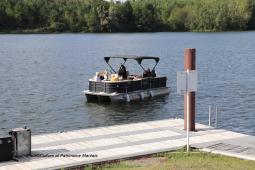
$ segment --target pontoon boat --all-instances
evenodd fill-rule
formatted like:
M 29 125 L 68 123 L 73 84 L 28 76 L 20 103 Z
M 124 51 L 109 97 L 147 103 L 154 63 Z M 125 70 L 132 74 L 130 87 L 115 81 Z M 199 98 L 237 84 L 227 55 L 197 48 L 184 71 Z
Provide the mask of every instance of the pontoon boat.
M 166 86 L 167 78 L 166 76 L 157 76 L 155 72 L 155 68 L 159 62 L 159 57 L 141 56 L 119 55 L 115 56 L 104 57 L 104 59 L 114 73 L 115 74 L 109 75 L 105 70 L 103 73 L 97 72 L 96 76 L 89 80 L 89 90 L 82 91 L 85 93 L 88 102 L 128 102 L 138 100 L 142 100 L 170 94 L 170 89 Z M 124 66 L 127 60 L 136 60 L 143 70 L 143 75 L 129 75 Z M 111 58 L 119 58 L 125 60 L 118 72 L 111 66 L 109 62 Z M 142 60 L 154 60 L 155 64 L 151 71 L 145 69 L 142 65 Z

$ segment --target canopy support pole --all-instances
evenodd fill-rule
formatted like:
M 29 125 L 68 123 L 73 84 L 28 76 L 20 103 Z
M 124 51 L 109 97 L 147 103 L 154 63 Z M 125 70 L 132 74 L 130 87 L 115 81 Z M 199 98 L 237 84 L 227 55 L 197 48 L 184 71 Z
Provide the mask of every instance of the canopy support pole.
M 157 61 L 156 63 L 152 70 L 154 70 L 158 63 Z
M 145 71 L 144 67 L 140 64 L 139 64 L 141 68 Z
M 114 71 L 115 74 L 116 72 L 111 65 L 107 62 L 106 62 L 111 69 L 113 71 Z

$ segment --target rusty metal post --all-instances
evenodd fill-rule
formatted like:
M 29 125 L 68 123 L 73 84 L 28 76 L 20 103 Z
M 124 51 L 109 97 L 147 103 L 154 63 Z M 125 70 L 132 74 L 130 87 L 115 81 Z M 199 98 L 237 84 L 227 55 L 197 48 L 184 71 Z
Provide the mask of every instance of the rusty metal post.
M 190 108 L 189 109 L 189 114 L 190 112 L 189 119 L 189 131 L 195 131 L 195 92 L 189 92 L 188 98 L 189 97 L 188 104 L 187 101 L 187 94 L 184 95 L 184 128 L 186 131 L 187 127 L 187 108 Z M 185 48 L 184 53 L 184 69 L 185 71 L 190 70 L 195 70 L 196 68 L 196 50 L 193 48 Z M 190 107 L 187 107 L 187 103 L 189 106 Z

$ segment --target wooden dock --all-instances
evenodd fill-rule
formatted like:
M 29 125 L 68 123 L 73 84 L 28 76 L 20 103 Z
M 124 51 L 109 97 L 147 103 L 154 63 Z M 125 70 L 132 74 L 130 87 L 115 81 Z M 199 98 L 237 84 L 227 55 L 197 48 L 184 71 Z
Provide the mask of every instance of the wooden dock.
M 86 164 L 132 157 L 137 156 L 161 152 L 174 150 L 184 146 L 186 143 L 186 131 L 183 130 L 183 119 L 167 119 L 163 120 L 129 124 L 95 128 L 79 130 L 61 133 L 55 133 L 32 136 L 32 156 L 23 157 L 18 159 L 18 161 L 0 162 L 0 170 L 17 169 L 57 169 L 69 167 L 73 167 Z M 255 137 L 221 129 L 216 129 L 200 124 L 196 124 L 197 132 L 191 132 L 190 137 L 190 142 L 191 146 L 199 148 L 205 151 L 217 153 L 251 160 L 255 160 Z

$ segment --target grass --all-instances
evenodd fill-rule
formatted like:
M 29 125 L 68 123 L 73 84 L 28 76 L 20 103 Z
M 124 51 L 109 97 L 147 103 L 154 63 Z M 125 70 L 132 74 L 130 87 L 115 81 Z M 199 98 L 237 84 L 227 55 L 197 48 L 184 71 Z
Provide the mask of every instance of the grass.
M 113 163 L 108 163 L 93 165 L 86 166 L 84 170 L 255 170 L 255 161 L 251 161 L 230 157 L 209 153 L 204 152 L 194 149 L 189 153 L 185 153 L 185 149 L 181 149 L 174 152 L 168 152 L 156 154 L 149 156 L 140 158 L 125 160 L 118 161 Z

